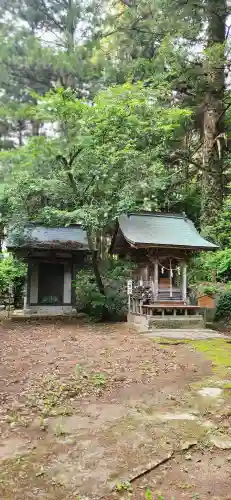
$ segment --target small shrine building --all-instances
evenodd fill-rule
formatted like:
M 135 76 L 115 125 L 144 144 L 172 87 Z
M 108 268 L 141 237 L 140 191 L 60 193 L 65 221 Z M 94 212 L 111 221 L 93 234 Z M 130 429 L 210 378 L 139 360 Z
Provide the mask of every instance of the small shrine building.
M 139 298 L 139 308 L 145 310 L 144 306 L 168 308 L 172 306 L 181 308 L 189 306 L 187 288 L 187 266 L 191 256 L 196 252 L 214 250 L 218 247 L 199 234 L 191 220 L 184 214 L 140 212 L 122 216 L 118 219 L 117 228 L 113 238 L 110 251 L 122 258 L 128 257 L 136 265 L 133 274 L 133 298 Z
M 18 241 L 14 236 L 13 232 L 8 235 L 7 246 L 8 250 L 27 263 L 27 273 L 24 302 L 24 314 L 56 315 L 69 314 L 74 311 L 76 302 L 75 293 L 73 282 L 76 276 L 76 272 L 83 267 L 90 253 L 89 250 L 86 232 L 78 225 L 67 227 L 54 227 L 32 226 L 25 228 L 23 234 Z

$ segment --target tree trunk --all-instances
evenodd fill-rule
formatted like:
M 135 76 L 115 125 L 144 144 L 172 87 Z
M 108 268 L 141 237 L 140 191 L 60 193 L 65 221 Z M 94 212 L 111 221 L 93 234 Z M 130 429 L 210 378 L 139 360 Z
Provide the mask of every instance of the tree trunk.
M 224 93 L 225 89 L 224 66 L 225 23 L 227 13 L 226 4 L 226 0 L 207 0 L 207 47 L 205 65 L 205 72 L 207 79 L 207 89 L 205 97 L 203 124 L 203 157 L 202 190 L 201 226 L 205 234 L 212 234 L 211 230 L 216 222 L 217 218 L 222 206 L 223 196 L 223 164 L 224 142 Z
M 69 56 L 74 55 L 75 43 L 75 33 L 77 20 L 76 17 L 76 8 L 75 4 L 72 0 L 68 0 L 66 6 L 67 10 L 66 19 L 66 31 L 65 35 L 66 39 L 66 50 Z M 70 88 L 75 90 L 75 77 L 73 72 L 64 72 L 63 79 L 63 84 L 64 88 Z
M 68 0 L 67 19 L 66 19 L 67 39 L 67 51 L 70 55 L 72 52 L 73 54 L 75 41 L 74 40 L 76 24 L 75 3 L 74 5 L 73 0 Z
M 23 144 L 23 136 L 24 122 L 22 120 L 18 120 L 18 124 L 17 128 L 18 132 L 18 145 L 21 147 Z
M 31 120 L 32 134 L 33 138 L 35 136 L 39 136 L 40 124 L 41 123 L 37 120 Z
M 95 250 L 93 242 L 92 237 L 89 231 L 87 231 L 88 245 L 91 252 L 92 258 L 92 265 L 95 277 L 96 283 L 100 293 L 105 296 L 105 288 L 100 274 L 97 255 L 97 250 Z
M 106 295 L 105 290 L 105 289 L 101 276 L 99 268 L 97 255 L 97 251 L 95 248 L 92 236 L 90 230 L 87 230 L 87 235 L 89 250 L 91 251 L 92 261 L 92 265 L 95 277 L 96 283 L 100 293 L 105 296 Z M 70 162 L 69 160 L 69 164 L 65 158 L 64 165 L 67 171 L 67 176 L 71 187 L 73 192 L 76 197 L 78 196 L 78 193 L 74 178 L 71 171 Z

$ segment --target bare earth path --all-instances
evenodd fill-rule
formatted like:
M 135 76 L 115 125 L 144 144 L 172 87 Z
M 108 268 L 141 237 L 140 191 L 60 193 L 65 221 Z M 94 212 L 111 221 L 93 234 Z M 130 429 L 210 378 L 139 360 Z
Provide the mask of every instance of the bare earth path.
M 0 404 L 0 500 L 27 500 L 39 498 L 49 500 L 106 499 L 120 498 L 138 500 L 148 498 L 150 489 L 150 499 L 231 499 L 231 345 L 228 339 L 204 340 L 196 344 L 170 341 L 163 342 L 140 335 L 124 324 L 92 325 L 35 322 L 30 324 L 7 324 L 1 326 Z M 213 358 L 213 352 L 220 354 Z

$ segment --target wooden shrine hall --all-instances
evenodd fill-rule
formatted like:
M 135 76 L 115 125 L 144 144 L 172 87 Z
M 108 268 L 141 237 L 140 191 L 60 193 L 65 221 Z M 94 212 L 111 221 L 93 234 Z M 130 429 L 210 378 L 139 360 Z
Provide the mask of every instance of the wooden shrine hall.
M 113 238 L 110 251 L 122 258 L 128 258 L 134 263 L 133 280 L 131 299 L 131 312 L 141 314 L 162 314 L 171 313 L 175 315 L 179 313 L 187 315 L 196 310 L 197 306 L 190 304 L 187 288 L 187 265 L 192 255 L 196 252 L 200 251 L 215 250 L 217 246 L 206 240 L 199 234 L 191 220 L 184 214 L 140 212 L 122 216 L 118 219 L 117 228 Z
M 56 227 L 33 226 L 26 227 L 19 240 L 14 237 L 14 233 L 10 232 L 6 243 L 9 251 L 11 251 L 22 260 L 27 263 L 27 273 L 24 302 L 24 314 L 29 315 L 61 315 L 70 314 L 75 311 L 76 300 L 73 282 L 76 276 L 76 272 L 84 266 L 86 260 L 90 254 L 88 244 L 86 232 L 78 225 L 74 225 L 69 227 Z

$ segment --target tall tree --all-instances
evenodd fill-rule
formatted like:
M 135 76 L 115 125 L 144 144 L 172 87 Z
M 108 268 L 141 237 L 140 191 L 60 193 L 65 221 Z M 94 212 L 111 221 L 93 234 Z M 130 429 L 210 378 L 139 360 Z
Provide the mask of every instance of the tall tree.
M 203 126 L 203 147 L 202 206 L 201 221 L 202 227 L 208 234 L 216 221 L 222 207 L 224 191 L 223 181 L 224 175 L 224 162 L 225 130 L 224 124 L 225 106 L 225 50 L 226 28 L 226 19 L 228 14 L 226 0 L 207 0 L 206 5 L 207 29 L 207 39 L 204 65 L 207 81 L 204 105 Z
M 0 56 L 1 60 L 0 89 L 0 109 L 2 104 L 4 110 L 0 113 L 2 117 L 1 124 L 1 147 L 7 146 L 8 140 L 13 140 L 16 145 L 22 143 L 27 135 L 37 135 L 39 131 L 39 123 L 30 116 L 25 116 L 25 103 L 34 104 L 36 99 L 31 95 L 36 92 L 40 95 L 44 95 L 49 89 L 57 86 L 70 87 L 74 89 L 77 97 L 93 95 L 98 85 L 100 70 L 97 62 L 97 66 L 92 56 L 94 48 L 92 38 L 97 27 L 95 23 L 91 27 L 91 21 L 95 19 L 95 1 L 83 4 L 77 0 L 38 0 L 8 1 L 3 0 L 0 6 L 3 21 L 0 27 Z M 6 109 L 18 106 L 18 112 L 7 115 Z M 22 116 L 19 115 L 22 109 Z
M 116 37 L 116 41 L 111 38 L 115 53 L 115 63 L 113 64 L 113 49 L 109 56 L 111 63 L 109 77 L 114 75 L 112 68 L 116 68 L 116 77 L 121 78 L 143 79 L 147 82 L 167 82 L 171 87 L 179 106 L 186 105 L 191 108 L 193 117 L 190 128 L 185 131 L 185 140 L 176 155 L 188 179 L 188 165 L 190 161 L 197 169 L 198 188 L 201 192 L 201 226 L 205 232 L 209 232 L 214 224 L 221 209 L 224 192 L 224 164 L 226 140 L 225 135 L 225 112 L 226 108 L 225 97 L 230 101 L 229 92 L 225 92 L 226 23 L 229 11 L 226 0 L 204 0 L 200 3 L 193 0 L 150 0 L 146 3 L 141 0 L 136 2 L 123 2 L 123 8 L 114 15 L 114 30 L 108 31 L 108 37 Z M 120 65 L 116 59 L 120 55 Z M 188 162 L 183 161 L 187 158 Z

